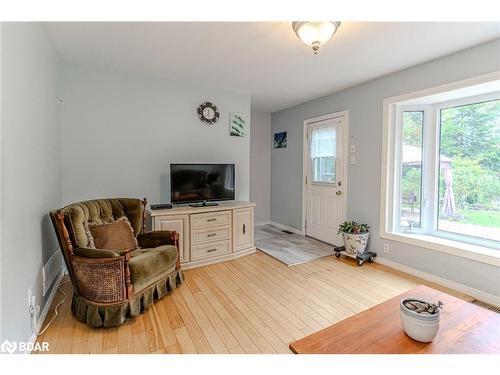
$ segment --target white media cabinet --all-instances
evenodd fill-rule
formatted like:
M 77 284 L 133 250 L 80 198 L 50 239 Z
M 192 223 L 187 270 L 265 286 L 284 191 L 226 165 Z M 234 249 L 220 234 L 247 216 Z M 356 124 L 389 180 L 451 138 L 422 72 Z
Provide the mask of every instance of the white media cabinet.
M 182 267 L 187 269 L 229 260 L 255 252 L 254 239 L 254 211 L 255 203 L 247 202 L 232 202 L 228 203 L 221 203 L 217 206 L 192 207 L 188 206 L 179 206 L 169 209 L 153 210 L 149 209 L 148 213 L 151 217 L 151 225 L 153 230 L 175 230 L 179 235 L 179 249 Z

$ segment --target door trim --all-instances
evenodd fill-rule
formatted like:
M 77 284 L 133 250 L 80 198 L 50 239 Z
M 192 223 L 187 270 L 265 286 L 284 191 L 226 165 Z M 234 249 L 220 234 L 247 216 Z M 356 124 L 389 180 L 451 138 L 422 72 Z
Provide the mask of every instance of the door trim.
M 306 232 L 305 224 L 307 211 L 306 202 L 306 182 L 308 159 L 308 153 L 307 128 L 309 124 L 341 117 L 345 117 L 345 127 L 343 137 L 343 141 L 345 145 L 342 156 L 344 165 L 343 166 L 343 175 L 341 180 L 343 185 L 342 204 L 342 215 L 345 221 L 346 215 L 348 184 L 348 175 L 349 139 L 348 134 L 349 112 L 348 110 L 347 110 L 337 112 L 303 120 L 303 163 L 302 186 L 302 217 L 301 224 L 302 222 L 301 234 L 305 236 Z

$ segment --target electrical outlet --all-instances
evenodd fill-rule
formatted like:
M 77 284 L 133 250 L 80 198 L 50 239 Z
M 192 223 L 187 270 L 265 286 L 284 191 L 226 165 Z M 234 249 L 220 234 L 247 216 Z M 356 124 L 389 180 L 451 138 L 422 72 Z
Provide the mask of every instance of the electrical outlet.
M 32 289 L 31 286 L 28 290 L 28 311 L 31 317 L 32 325 L 32 330 L 35 331 L 37 327 L 37 321 L 40 310 L 40 305 L 36 305 L 36 296 L 32 294 Z
M 27 304 L 29 311 L 31 311 L 32 303 L 32 290 L 31 286 L 28 290 L 28 304 Z
M 37 331 L 38 319 L 40 311 L 40 305 L 35 305 L 34 310 L 32 316 L 32 327 L 33 331 Z
M 384 244 L 383 246 L 383 250 L 384 254 L 389 254 L 390 250 L 389 252 L 389 246 L 388 244 Z

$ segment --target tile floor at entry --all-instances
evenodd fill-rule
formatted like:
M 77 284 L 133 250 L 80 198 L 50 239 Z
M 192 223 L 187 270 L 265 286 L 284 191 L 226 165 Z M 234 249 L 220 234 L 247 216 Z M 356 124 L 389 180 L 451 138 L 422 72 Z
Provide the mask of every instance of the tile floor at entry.
M 264 252 L 289 266 L 308 262 L 322 257 L 329 256 L 334 254 L 334 247 L 326 243 L 311 238 L 296 234 L 292 234 L 286 233 L 276 227 L 269 225 L 255 227 L 255 246 Z

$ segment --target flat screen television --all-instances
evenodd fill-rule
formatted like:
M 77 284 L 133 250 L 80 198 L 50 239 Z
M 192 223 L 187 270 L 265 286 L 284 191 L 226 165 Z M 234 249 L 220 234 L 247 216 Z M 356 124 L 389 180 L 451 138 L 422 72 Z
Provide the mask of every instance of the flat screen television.
M 190 203 L 231 200 L 235 200 L 235 168 L 234 164 L 170 164 L 171 203 Z

